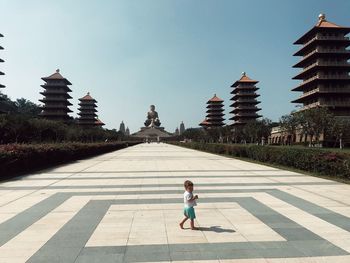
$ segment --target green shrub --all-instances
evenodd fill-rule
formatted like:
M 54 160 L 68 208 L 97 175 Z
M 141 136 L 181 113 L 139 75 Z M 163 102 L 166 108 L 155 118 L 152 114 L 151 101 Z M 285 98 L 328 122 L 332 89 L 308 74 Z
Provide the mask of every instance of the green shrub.
M 68 162 L 84 158 L 125 148 L 137 144 L 137 142 L 121 142 L 119 143 L 70 143 L 48 144 L 16 144 L 0 145 L 0 180 L 8 178 L 11 176 L 29 172 L 34 170 L 46 168 L 51 166 Z
M 335 152 L 323 149 L 305 148 L 270 146 L 223 144 L 199 143 L 196 142 L 188 143 L 170 142 L 172 144 L 212 153 L 229 155 L 235 157 L 247 158 L 265 163 L 280 165 L 329 176 L 345 178 L 350 178 L 350 153 L 346 152 Z

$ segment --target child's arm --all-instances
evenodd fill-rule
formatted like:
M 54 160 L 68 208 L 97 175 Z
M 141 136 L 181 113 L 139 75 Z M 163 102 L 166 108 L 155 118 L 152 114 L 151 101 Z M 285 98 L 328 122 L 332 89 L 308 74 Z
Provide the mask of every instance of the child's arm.
M 192 194 L 192 197 L 187 201 L 193 201 L 197 199 L 198 199 L 198 195 L 193 196 Z

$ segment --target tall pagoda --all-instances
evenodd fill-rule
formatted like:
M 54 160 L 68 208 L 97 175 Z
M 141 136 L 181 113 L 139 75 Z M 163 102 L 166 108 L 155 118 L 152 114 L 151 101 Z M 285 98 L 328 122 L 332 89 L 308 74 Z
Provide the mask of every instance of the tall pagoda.
M 207 103 L 206 119 L 202 122 L 199 125 L 203 127 L 203 128 L 207 128 L 220 127 L 224 125 L 224 121 L 225 119 L 223 118 L 224 114 L 223 103 L 224 101 L 218 97 L 217 97 L 215 93 L 214 95 Z
M 126 131 L 125 129 L 125 125 L 123 121 L 120 123 L 119 132 L 120 132 L 125 135 Z
M 128 127 L 127 126 L 125 133 L 126 136 L 130 136 L 130 131 Z
M 327 21 L 324 14 L 320 14 L 317 24 L 296 41 L 294 45 L 303 45 L 293 56 L 302 56 L 301 60 L 292 67 L 297 68 L 302 68 L 301 72 L 292 79 L 302 80 L 302 82 L 291 91 L 303 92 L 301 96 L 292 102 L 301 104 L 303 105 L 300 110 L 304 110 L 321 106 L 326 107 L 336 116 L 350 116 L 350 78 L 349 73 L 350 69 L 350 65 L 348 61 L 350 57 L 350 52 L 347 48 L 350 44 L 349 37 L 345 37 L 350 31 L 350 27 L 343 27 Z
M 2 85 L 0 82 L 0 88 L 5 88 L 5 85 Z M 5 75 L 1 70 L 0 68 L 0 76 L 3 75 Z M 0 63 L 3 63 L 4 61 L 4 60 L 0 58 Z M 3 50 L 4 49 L 0 44 L 0 50 Z M 0 32 L 0 38 L 3 37 L 3 36 Z
M 89 92 L 85 96 L 79 99 L 80 103 L 79 104 L 79 111 L 78 115 L 80 116 L 78 119 L 78 124 L 87 127 L 100 126 L 105 125 L 98 119 L 97 118 L 97 113 L 96 115 L 97 109 L 97 104 L 96 106 L 97 101 L 93 98 L 91 96 Z
M 183 120 L 180 125 L 180 129 L 179 130 L 181 136 L 185 131 L 185 126 L 183 122 Z
M 258 81 L 252 79 L 247 76 L 245 72 L 242 72 L 241 78 L 231 85 L 233 89 L 231 93 L 234 96 L 230 99 L 234 102 L 229 106 L 234 108 L 230 113 L 235 115 L 229 119 L 234 121 L 233 125 L 243 126 L 249 122 L 253 121 L 262 116 L 256 113 L 262 109 L 256 106 L 261 102 L 256 99 L 261 96 L 255 92 L 260 88 L 255 87 Z
M 67 114 L 72 111 L 67 107 L 72 105 L 68 100 L 72 98 L 68 93 L 72 91 L 68 86 L 72 84 L 65 78 L 61 74 L 58 68 L 55 73 L 47 77 L 43 77 L 42 80 L 46 82 L 44 85 L 40 85 L 46 90 L 40 93 L 45 97 L 39 101 L 45 104 L 42 107 L 42 111 L 39 115 L 43 117 L 51 120 L 66 121 L 72 118 Z

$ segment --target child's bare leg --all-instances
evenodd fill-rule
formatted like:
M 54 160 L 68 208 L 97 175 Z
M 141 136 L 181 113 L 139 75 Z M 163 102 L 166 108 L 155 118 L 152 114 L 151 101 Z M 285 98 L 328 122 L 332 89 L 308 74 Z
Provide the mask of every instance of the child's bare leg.
M 188 220 L 188 217 L 186 217 L 179 223 L 181 224 L 179 224 L 181 229 L 185 229 L 183 227 L 184 223 Z
M 191 219 L 190 225 L 192 230 L 197 230 L 197 229 L 194 225 L 194 219 Z

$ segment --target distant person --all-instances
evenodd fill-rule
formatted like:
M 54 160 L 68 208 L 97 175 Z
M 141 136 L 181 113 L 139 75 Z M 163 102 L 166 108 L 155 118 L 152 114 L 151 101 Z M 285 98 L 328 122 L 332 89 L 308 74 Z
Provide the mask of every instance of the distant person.
M 194 225 L 194 219 L 196 218 L 195 213 L 194 206 L 196 206 L 196 200 L 198 199 L 198 195 L 193 196 L 193 184 L 191 181 L 187 180 L 184 183 L 185 192 L 184 193 L 184 214 L 185 218 L 179 224 L 181 229 L 184 229 L 183 225 L 189 218 L 190 220 L 190 225 L 192 230 L 196 230 L 197 229 Z

